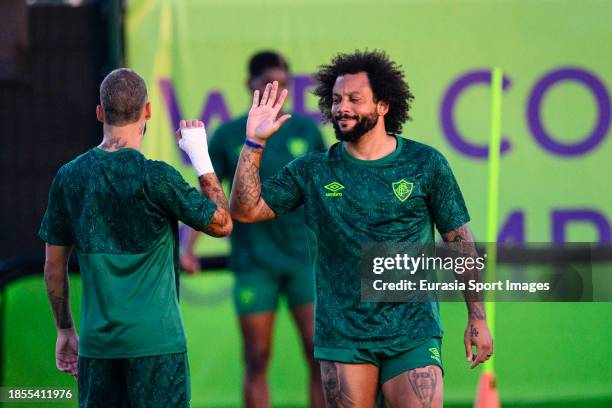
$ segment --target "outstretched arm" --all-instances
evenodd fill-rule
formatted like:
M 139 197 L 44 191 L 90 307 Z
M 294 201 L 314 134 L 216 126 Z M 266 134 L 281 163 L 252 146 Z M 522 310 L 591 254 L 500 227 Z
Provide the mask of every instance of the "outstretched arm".
M 286 114 L 277 118 L 287 95 L 287 90 L 283 90 L 278 96 L 278 84 L 275 80 L 274 84 L 267 84 L 260 100 L 258 89 L 254 92 L 253 103 L 248 115 L 246 136 L 247 142 L 242 149 L 238 163 L 232 187 L 230 208 L 232 217 L 241 223 L 252 223 L 273 219 L 276 215 L 261 197 L 261 183 L 259 171 L 262 156 L 267 139 L 278 130 L 283 123 L 291 117 Z
M 56 352 L 56 365 L 59 370 L 67 373 L 76 377 L 78 372 L 77 362 L 78 360 L 78 338 L 75 330 L 71 313 L 69 295 L 68 266 L 68 261 L 72 250 L 72 246 L 61 246 L 46 244 L 46 256 L 44 270 L 44 277 L 48 295 L 51 305 L 57 329 Z
M 209 223 L 202 231 L 207 234 L 212 236 L 219 237 L 228 236 L 231 232 L 233 227 L 228 204 L 225 194 L 214 171 L 208 152 L 206 134 L 203 122 L 196 120 L 180 120 L 179 127 L 176 132 L 176 138 L 180 148 L 187 153 L 197 173 L 201 192 L 213 201 L 217 207 Z
M 476 292 L 466 289 L 464 295 L 468 311 L 468 322 L 467 327 L 464 333 L 464 341 L 466 349 L 466 357 L 468 361 L 472 361 L 470 368 L 474 368 L 479 364 L 489 359 L 493 352 L 493 341 L 486 320 L 486 315 L 483 300 L 482 292 Z M 475 259 L 478 255 L 470 232 L 466 224 L 454 230 L 446 233 L 442 235 L 444 241 L 448 243 L 451 248 L 466 257 L 470 257 Z M 466 270 L 463 274 L 459 275 L 466 284 L 471 280 L 479 282 L 482 280 L 481 271 L 475 268 L 471 268 Z M 472 346 L 476 346 L 477 354 L 473 355 Z

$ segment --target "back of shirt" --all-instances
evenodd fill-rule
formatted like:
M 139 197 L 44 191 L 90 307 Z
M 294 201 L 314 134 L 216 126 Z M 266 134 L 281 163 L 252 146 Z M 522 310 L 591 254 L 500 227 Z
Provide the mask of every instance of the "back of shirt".
M 91 358 L 123 358 L 186 352 L 186 342 L 178 305 L 177 285 L 175 275 L 178 268 L 178 219 L 200 231 L 207 226 L 216 209 L 215 203 L 187 184 L 177 171 L 165 163 L 148 160 L 138 151 L 129 148 L 109 153 L 96 147 L 61 167 L 51 186 L 48 206 L 38 235 L 49 244 L 67 246 L 74 245 L 78 256 L 83 283 L 83 290 L 80 329 L 79 355 Z

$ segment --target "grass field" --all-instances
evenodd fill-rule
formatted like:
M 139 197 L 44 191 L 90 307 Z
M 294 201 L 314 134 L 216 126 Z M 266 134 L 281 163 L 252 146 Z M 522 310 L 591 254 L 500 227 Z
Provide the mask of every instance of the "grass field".
M 608 303 L 560 303 L 536 304 L 498 303 L 497 308 L 497 329 L 495 341 L 497 378 L 502 401 L 506 407 L 595 407 L 612 406 L 612 344 L 609 340 L 612 309 Z M 189 352 L 192 380 L 192 407 L 234 407 L 240 405 L 240 337 L 230 298 L 231 274 L 219 272 L 183 278 L 182 283 L 182 310 L 189 343 Z M 15 282 L 6 289 L 4 325 L 1 332 L 4 340 L 3 355 L 4 378 L 3 386 L 20 387 L 76 387 L 73 380 L 55 369 L 53 354 L 55 335 L 51 313 L 46 298 L 42 277 L 30 277 Z M 298 338 L 284 305 L 278 317 L 275 333 L 270 378 L 274 406 L 283 407 L 306 406 L 305 366 Z M 462 339 L 465 322 L 465 306 L 460 303 L 442 304 L 442 315 L 445 331 L 443 354 L 445 365 L 445 406 L 455 407 L 470 406 L 473 399 L 479 372 L 469 370 L 465 363 Z M 74 275 L 71 279 L 73 313 L 77 320 L 80 300 L 80 278 Z M 5 404 L 6 407 L 23 407 L 23 404 Z M 50 404 L 54 407 L 72 406 L 68 404 Z

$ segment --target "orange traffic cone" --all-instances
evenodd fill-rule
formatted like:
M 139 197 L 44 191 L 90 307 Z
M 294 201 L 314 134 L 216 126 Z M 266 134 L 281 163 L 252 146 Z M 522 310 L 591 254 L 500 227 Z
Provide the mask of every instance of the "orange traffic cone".
M 495 376 L 493 372 L 483 372 L 480 377 L 479 383 L 477 391 L 477 395 L 476 400 L 474 404 L 474 408 L 500 408 L 500 404 L 498 392 L 496 387 Z

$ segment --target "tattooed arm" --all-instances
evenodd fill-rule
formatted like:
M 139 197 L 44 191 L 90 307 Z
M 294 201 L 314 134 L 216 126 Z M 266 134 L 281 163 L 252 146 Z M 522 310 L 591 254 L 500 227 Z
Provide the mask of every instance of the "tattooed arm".
M 215 203 L 217 207 L 208 225 L 201 231 L 207 234 L 216 237 L 224 237 L 231 233 L 233 226 L 229 210 L 227 199 L 213 168 L 211 160 L 209 156 L 205 129 L 204 128 L 204 123 L 198 120 L 181 120 L 175 135 L 179 146 L 189 157 L 198 177 L 201 192 Z
M 253 223 L 273 219 L 276 215 L 261 197 L 261 183 L 259 171 L 263 149 L 268 138 L 277 131 L 284 122 L 291 117 L 286 114 L 277 118 L 287 95 L 287 90 L 282 90 L 277 99 L 278 84 L 275 80 L 273 84 L 268 83 L 260 100 L 258 90 L 254 91 L 252 106 L 248 116 L 246 134 L 247 140 L 263 147 L 253 147 L 245 145 L 241 152 L 232 187 L 230 208 L 233 219 L 245 223 Z
M 241 152 L 232 187 L 231 198 L 231 213 L 233 218 L 242 223 L 254 223 L 274 219 L 276 215 L 273 210 L 269 207 L 261 197 L 261 183 L 259 171 L 263 149 L 256 149 L 246 146 L 244 146 Z
M 203 194 L 210 198 L 214 202 L 217 204 L 217 208 L 212 218 L 207 227 L 203 230 L 206 234 L 217 237 L 221 237 L 229 235 L 232 231 L 233 225 L 226 196 L 215 173 L 208 173 L 200 176 L 199 179 L 200 188 Z
M 44 277 L 47 290 L 58 333 L 56 344 L 56 364 L 58 369 L 74 376 L 77 375 L 78 341 L 72 318 L 69 299 L 68 262 L 72 250 L 72 246 L 61 246 L 46 244 L 46 256 L 44 270 Z
M 457 276 L 466 284 L 466 289 L 464 295 L 468 311 L 468 324 L 464 334 L 464 341 L 466 349 L 466 357 L 468 361 L 472 361 L 471 368 L 475 367 L 479 364 L 489 359 L 493 352 L 493 343 L 486 320 L 486 315 L 483 300 L 482 292 L 477 292 L 469 290 L 468 281 L 473 280 L 479 283 L 482 279 L 481 272 L 476 268 L 472 268 Z M 478 256 L 471 233 L 466 224 L 454 230 L 441 235 L 452 251 L 459 252 L 460 256 L 475 258 Z M 472 348 L 473 344 L 477 349 L 477 355 L 473 354 Z

